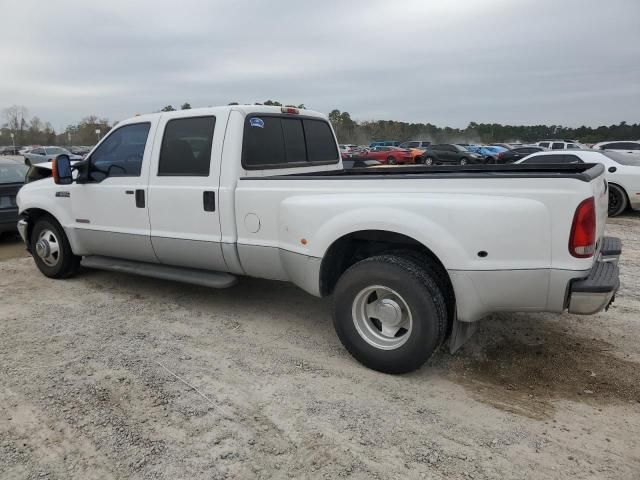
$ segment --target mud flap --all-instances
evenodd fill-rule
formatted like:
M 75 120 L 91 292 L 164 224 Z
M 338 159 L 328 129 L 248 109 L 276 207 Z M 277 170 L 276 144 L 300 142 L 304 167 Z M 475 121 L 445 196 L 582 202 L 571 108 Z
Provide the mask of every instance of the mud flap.
M 476 330 L 477 328 L 478 321 L 472 322 L 462 322 L 458 320 L 456 315 L 453 322 L 451 334 L 449 341 L 449 347 L 450 353 L 454 353 L 463 346 Z

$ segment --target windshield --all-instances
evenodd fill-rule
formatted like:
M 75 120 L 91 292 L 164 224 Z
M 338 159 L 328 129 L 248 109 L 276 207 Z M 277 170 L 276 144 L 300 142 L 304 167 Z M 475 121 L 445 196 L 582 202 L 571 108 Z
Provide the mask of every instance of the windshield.
M 46 148 L 46 151 L 48 155 L 55 154 L 55 155 L 64 154 L 70 155 L 70 152 L 63 148 L 57 147 L 52 147 L 50 148 Z
M 0 164 L 0 184 L 15 183 L 23 183 L 25 178 L 26 173 L 28 169 L 25 165 L 17 164 L 13 165 L 9 164 Z
M 599 153 L 601 153 L 617 163 L 628 166 L 640 166 L 640 157 L 609 151 L 603 151 Z

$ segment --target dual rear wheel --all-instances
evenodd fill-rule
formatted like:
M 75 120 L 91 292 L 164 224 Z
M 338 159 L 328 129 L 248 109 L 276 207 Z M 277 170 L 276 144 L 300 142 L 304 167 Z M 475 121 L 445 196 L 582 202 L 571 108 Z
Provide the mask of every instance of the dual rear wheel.
M 428 264 L 408 255 L 400 253 L 375 256 L 361 261 L 349 268 L 338 281 L 334 294 L 333 321 L 338 336 L 345 347 L 359 362 L 372 369 L 387 373 L 404 373 L 417 369 L 427 361 L 444 340 L 448 324 L 447 306 L 443 288 L 435 271 Z

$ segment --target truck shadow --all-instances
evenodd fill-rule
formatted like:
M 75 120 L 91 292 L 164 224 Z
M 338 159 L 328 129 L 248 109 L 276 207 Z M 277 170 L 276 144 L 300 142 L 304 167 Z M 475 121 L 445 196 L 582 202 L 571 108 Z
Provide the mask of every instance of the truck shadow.
M 476 336 L 455 355 L 441 353 L 434 357 L 433 364 L 443 369 L 443 375 L 467 389 L 478 400 L 502 410 L 537 419 L 549 418 L 554 412 L 554 400 L 568 400 L 591 404 L 595 406 L 616 403 L 640 405 L 640 364 L 617 356 L 615 347 L 602 339 L 581 337 L 570 334 L 566 323 L 549 314 L 500 314 L 483 321 Z

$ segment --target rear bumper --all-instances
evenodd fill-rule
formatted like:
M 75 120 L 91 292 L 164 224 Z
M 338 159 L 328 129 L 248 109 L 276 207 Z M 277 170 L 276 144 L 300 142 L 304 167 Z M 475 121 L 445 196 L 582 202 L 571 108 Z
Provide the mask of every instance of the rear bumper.
M 605 236 L 598 261 L 595 262 L 588 276 L 582 279 L 573 280 L 569 287 L 569 294 L 568 309 L 570 313 L 587 315 L 596 313 L 608 308 L 613 301 L 620 284 L 619 277 L 618 261 L 621 251 L 621 243 L 619 239 Z

